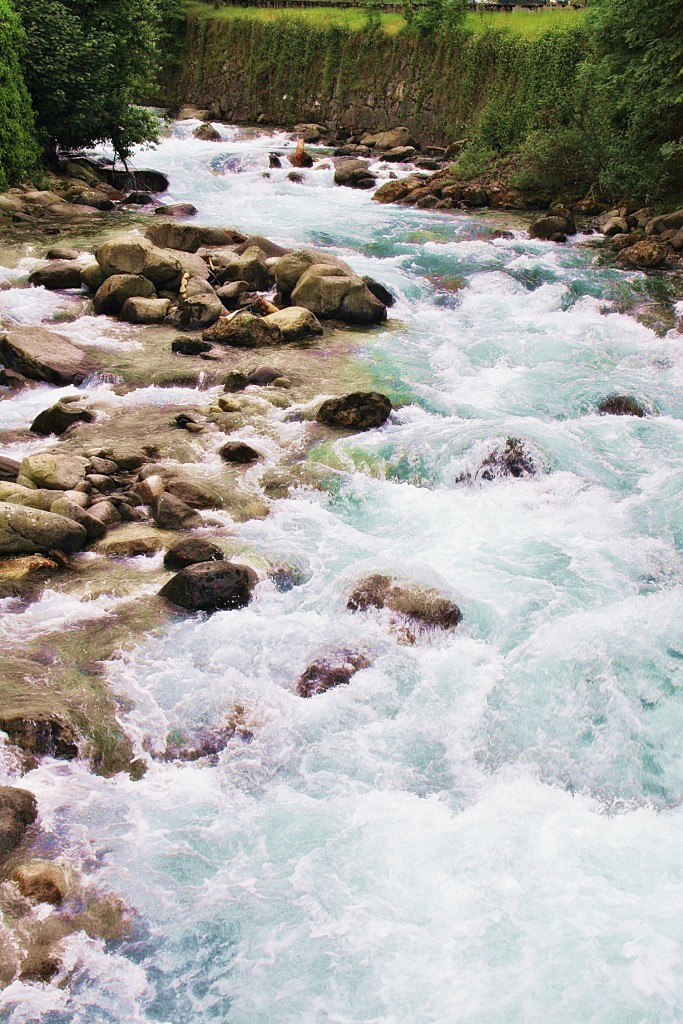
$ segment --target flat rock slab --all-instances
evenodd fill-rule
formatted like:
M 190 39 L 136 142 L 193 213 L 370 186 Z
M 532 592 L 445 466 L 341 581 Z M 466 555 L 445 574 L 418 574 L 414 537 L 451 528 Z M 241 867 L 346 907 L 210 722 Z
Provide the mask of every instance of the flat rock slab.
M 86 353 L 72 344 L 68 338 L 40 326 L 26 325 L 12 328 L 6 333 L 0 335 L 0 357 L 6 366 L 34 380 L 45 381 L 57 385 L 80 384 L 97 368 Z

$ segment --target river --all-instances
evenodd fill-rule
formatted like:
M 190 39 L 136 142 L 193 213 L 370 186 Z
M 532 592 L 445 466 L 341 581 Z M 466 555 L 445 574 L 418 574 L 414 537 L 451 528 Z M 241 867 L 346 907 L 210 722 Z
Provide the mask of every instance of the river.
M 311 168 L 297 185 L 281 170 L 264 177 L 269 152 L 292 140 L 222 127 L 223 143 L 198 143 L 181 123 L 145 160 L 171 177 L 170 200 L 194 202 L 200 222 L 259 232 L 282 244 L 326 246 L 387 286 L 399 297 L 384 327 L 359 333 L 354 360 L 399 406 L 384 428 L 321 445 L 307 456 L 331 467 L 328 488 L 300 488 L 239 530 L 248 542 L 298 568 L 300 584 L 285 592 L 265 583 L 248 609 L 177 620 L 108 664 L 109 685 L 126 703 L 122 722 L 150 767 L 142 781 L 94 776 L 83 763 L 46 759 L 19 782 L 35 792 L 54 853 L 77 862 L 137 912 L 133 938 L 110 946 L 80 933 L 68 939 L 60 985 L 12 984 L 0 994 L 0 1016 L 12 1024 L 501 1024 L 674 1024 L 683 1008 L 683 808 L 683 597 L 680 550 L 683 542 L 683 345 L 675 330 L 661 336 L 620 310 L 627 299 L 648 294 L 644 276 L 603 266 L 591 245 L 536 242 L 491 213 L 447 215 L 373 203 L 369 193 L 334 187 L 331 170 Z M 352 582 L 372 571 L 400 575 L 454 594 L 465 617 L 456 632 L 402 645 L 379 615 L 356 616 L 344 607 Z M 148 756 L 170 732 L 219 724 L 238 705 L 249 728 L 211 762 L 167 763 Z M 321 651 L 360 646 L 372 661 L 349 684 L 306 701 L 293 692 L 298 675 Z M 0 601 L 0 626 L 30 635 L 107 611 L 106 600 L 61 603 L 48 593 L 20 615 Z M 486 480 L 475 474 L 487 452 L 509 436 L 525 439 L 537 470 L 534 476 Z M 0 314 L 32 323 L 48 317 L 62 297 L 12 288 L 0 293 Z M 56 398 L 54 389 L 40 388 L 0 402 L 0 426 L 21 427 Z M 597 415 L 596 404 L 611 393 L 635 395 L 650 412 L 644 418 Z M 85 344 L 116 344 L 89 317 L 69 325 L 70 337 Z M 159 401 L 159 389 L 140 390 L 137 401 Z M 276 408 L 273 429 L 293 429 Z M 17 780 L 2 760 L 0 782 Z M 135 328 L 126 328 L 122 344 L 135 344 Z M 0 271 L 11 286 L 17 269 Z

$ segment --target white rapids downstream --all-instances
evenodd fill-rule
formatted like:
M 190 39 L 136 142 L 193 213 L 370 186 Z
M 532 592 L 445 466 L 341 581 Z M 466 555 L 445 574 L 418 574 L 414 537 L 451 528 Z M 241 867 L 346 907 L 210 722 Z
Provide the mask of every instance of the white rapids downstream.
M 19 782 L 34 791 L 56 854 L 69 857 L 137 912 L 133 938 L 108 946 L 81 933 L 67 940 L 65 963 L 55 985 L 14 983 L 0 994 L 0 1019 L 15 1024 L 602 1024 L 674 1024 L 683 1020 L 683 586 L 683 338 L 673 330 L 662 337 L 621 311 L 624 295 L 646 295 L 645 278 L 599 265 L 596 248 L 529 241 L 524 231 L 491 238 L 492 214 L 446 215 L 372 203 L 371 194 L 333 187 L 332 170 L 313 166 L 298 185 L 277 170 L 264 177 L 269 150 L 293 146 L 293 139 L 222 127 L 223 143 L 199 143 L 185 121 L 145 160 L 171 177 L 169 201 L 193 201 L 198 221 L 261 233 L 282 244 L 327 246 L 398 295 L 386 326 L 359 333 L 355 358 L 366 365 L 377 388 L 402 399 L 385 428 L 338 440 L 310 456 L 337 466 L 334 486 L 324 491 L 302 488 L 238 530 L 256 548 L 299 568 L 303 583 L 284 593 L 264 582 L 249 608 L 178 620 L 107 666 L 110 686 L 126 703 L 124 726 L 150 767 L 142 780 L 96 777 L 83 764 L 46 759 Z M 401 646 L 378 617 L 353 615 L 344 606 L 351 583 L 367 572 L 396 573 L 454 595 L 465 616 L 456 633 Z M 148 756 L 173 730 L 218 725 L 235 705 L 243 707 L 253 738 L 229 743 L 215 763 L 163 763 Z M 343 686 L 307 701 L 295 695 L 294 681 L 320 652 L 351 646 L 368 650 L 372 664 Z M 55 602 L 48 593 L 20 616 L 0 602 L 0 627 L 33 635 L 92 616 L 108 614 L 108 600 Z M 509 435 L 527 440 L 541 470 L 535 477 L 463 483 L 488 449 Z M 45 320 L 73 297 L 11 287 L 0 292 L 0 318 L 26 322 Z M 59 392 L 43 386 L 0 402 L 0 428 L 26 426 Z M 84 345 L 135 345 L 135 327 L 107 332 L 88 316 L 68 325 L 70 337 Z M 614 392 L 638 397 L 651 413 L 644 418 L 599 416 L 595 405 Z M 192 403 L 197 391 L 147 388 L 110 401 Z M 43 439 L 2 451 L 16 457 L 56 442 Z M 0 273 L 7 287 L 31 269 L 27 262 Z M 0 781 L 17 781 L 0 758 Z

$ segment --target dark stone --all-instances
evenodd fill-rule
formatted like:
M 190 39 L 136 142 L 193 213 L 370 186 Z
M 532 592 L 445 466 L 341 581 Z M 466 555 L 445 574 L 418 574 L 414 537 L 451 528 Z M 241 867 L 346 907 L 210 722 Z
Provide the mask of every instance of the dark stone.
M 318 659 L 308 666 L 299 678 L 296 685 L 296 691 L 299 696 L 307 698 L 323 693 L 332 688 L 342 685 L 347 685 L 355 673 L 370 666 L 370 662 L 363 654 L 345 651 L 340 651 L 329 659 L 325 658 Z
M 272 169 L 278 169 L 282 167 L 281 159 L 279 155 L 274 153 L 269 153 L 269 167 Z
M 645 417 L 645 409 L 636 399 L 631 396 L 611 395 L 599 403 L 597 407 L 599 412 L 606 415 Z
M 138 191 L 134 191 L 129 193 L 125 200 L 126 204 L 136 205 L 140 205 L 140 206 L 152 204 L 154 201 L 153 196 L 148 192 Z
M 246 374 L 235 371 L 228 374 L 224 382 L 224 391 L 231 393 L 233 393 L 244 390 L 248 386 L 249 382 L 248 376 Z
M 191 506 L 181 499 L 164 491 L 154 501 L 151 508 L 153 519 L 158 526 L 165 529 L 190 529 L 202 525 L 201 517 Z
M 219 609 L 236 609 L 244 607 L 250 602 L 256 580 L 255 575 L 250 568 L 225 562 L 205 562 L 189 566 L 179 571 L 158 593 L 171 603 L 189 611 L 213 611 Z
M 483 461 L 476 474 L 477 479 L 488 480 L 510 476 L 518 478 L 536 475 L 538 468 L 531 451 L 527 449 L 523 441 L 518 438 L 508 437 L 504 445 L 500 445 L 493 449 Z
M 227 443 L 220 448 L 218 453 L 223 460 L 227 462 L 241 464 L 247 464 L 256 461 L 261 457 L 260 453 L 247 444 L 239 441 L 232 441 Z
M 26 752 L 40 756 L 45 755 L 63 759 L 75 759 L 78 755 L 77 738 L 73 727 L 67 722 L 59 717 L 49 718 L 23 718 L 18 716 L 11 718 L 0 718 L 0 729 L 6 733 L 10 741 Z
M 196 207 L 190 203 L 177 203 L 175 204 L 160 206 L 154 210 L 154 214 L 159 216 L 182 217 L 192 216 L 196 215 L 198 211 Z
M 12 852 L 21 842 L 26 831 L 37 819 L 37 804 L 34 794 L 22 788 L 7 786 L 0 786 L 0 858 Z
M 54 260 L 45 266 L 34 270 L 29 276 L 28 281 L 31 285 L 44 287 L 49 290 L 74 289 L 81 287 L 81 265 L 69 259 L 67 260 Z
M 8 457 L 4 456 L 0 456 L 0 480 L 14 482 L 17 478 L 20 466 L 19 462 Z
M 223 561 L 225 556 L 221 548 L 206 539 L 200 538 L 189 538 L 180 540 L 167 551 L 164 558 L 164 567 L 170 570 L 177 571 L 194 564 L 209 562 Z
M 171 348 L 173 352 L 184 355 L 193 356 L 208 352 L 213 348 L 210 343 L 197 338 L 192 338 L 178 337 L 172 343 Z
M 355 392 L 340 398 L 328 399 L 321 405 L 316 418 L 319 423 L 343 429 L 358 430 L 367 430 L 381 426 L 388 418 L 392 410 L 392 404 L 386 396 L 375 392 Z
M 363 276 L 362 280 L 364 281 L 368 288 L 375 297 L 387 307 L 392 307 L 395 303 L 395 297 L 386 287 L 369 276 Z
M 61 435 L 73 424 L 79 422 L 91 423 L 94 419 L 93 413 L 81 407 L 75 402 L 65 402 L 61 400 L 50 408 L 39 413 L 31 424 L 30 428 L 31 432 L 45 436 L 52 434 Z
M 347 609 L 354 611 L 363 611 L 386 608 L 423 627 L 434 627 L 446 630 L 455 628 L 462 619 L 461 611 L 453 602 L 431 589 L 411 584 L 398 584 L 389 577 L 377 574 L 361 580 L 350 594 L 347 603 Z
M 249 373 L 247 378 L 249 385 L 264 386 L 269 386 L 275 381 L 283 378 L 283 372 L 273 367 L 265 366 L 260 366 Z
M 305 182 L 305 175 L 298 171 L 292 171 L 287 174 L 287 179 L 292 182 L 301 184 Z

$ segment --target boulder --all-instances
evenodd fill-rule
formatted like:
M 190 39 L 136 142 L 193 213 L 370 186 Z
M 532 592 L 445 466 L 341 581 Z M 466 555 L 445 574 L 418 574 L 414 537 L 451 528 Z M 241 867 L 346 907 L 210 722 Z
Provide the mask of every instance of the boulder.
M 178 328 L 188 330 L 200 330 L 210 327 L 216 323 L 224 312 L 224 307 L 217 295 L 212 290 L 186 297 L 169 315 L 169 320 L 172 325 Z
M 118 524 L 122 521 L 122 517 L 113 503 L 108 500 L 104 500 L 92 505 L 88 510 L 90 515 L 98 519 L 107 527 Z
M 392 307 L 395 303 L 395 299 L 392 293 L 382 284 L 369 276 L 366 275 L 361 278 L 365 283 L 372 294 L 382 303 L 387 307 Z
M 36 822 L 38 813 L 36 798 L 30 791 L 15 786 L 0 786 L 0 857 L 5 857 L 20 845 L 28 828 Z
M 54 260 L 48 264 L 35 270 L 29 275 L 28 283 L 35 286 L 41 286 L 49 290 L 76 289 L 81 287 L 81 266 L 71 260 Z
M 20 463 L 6 456 L 0 456 L 0 482 L 9 481 L 16 481 L 17 476 L 20 468 Z
M 412 583 L 398 583 L 387 576 L 377 574 L 365 578 L 356 585 L 349 596 L 346 607 L 353 611 L 363 611 L 386 608 L 407 619 L 417 626 L 427 628 L 431 627 L 446 630 L 454 629 L 462 619 L 461 611 L 454 602 L 430 588 L 426 588 Z
M 0 501 L 9 502 L 10 504 L 21 505 L 45 511 L 50 511 L 52 504 L 59 498 L 65 495 L 66 491 L 43 488 L 35 488 L 31 486 L 25 486 L 17 482 L 1 481 L 0 486 Z M 70 490 L 70 494 L 77 493 Z
M 279 385 L 285 378 L 282 371 L 274 367 L 263 365 L 257 367 L 246 375 L 247 385 L 264 386 Z
M 116 274 L 107 278 L 96 292 L 93 301 L 93 309 L 96 314 L 114 314 L 119 312 L 129 298 L 134 297 L 150 298 L 156 295 L 155 287 L 148 279 L 141 275 L 133 274 Z
M 386 396 L 375 392 L 355 392 L 340 398 L 329 399 L 324 402 L 318 411 L 316 418 L 319 423 L 338 428 L 361 431 L 379 427 L 387 420 L 392 410 L 392 404 Z
M 247 304 L 249 295 L 249 286 L 247 282 L 239 280 L 237 281 L 232 281 L 217 288 L 216 293 L 227 310 L 233 311 Z
M 204 538 L 187 538 L 179 541 L 168 550 L 164 557 L 164 567 L 173 571 L 183 569 L 191 565 L 209 562 L 223 561 L 225 556 L 221 548 Z
M 645 225 L 646 232 L 648 236 L 653 234 L 657 235 L 669 230 L 679 231 L 683 226 L 683 208 L 670 213 L 662 215 L 646 220 Z M 637 211 L 635 216 L 649 211 Z
M 180 499 L 193 509 L 216 509 L 221 507 L 223 502 L 219 493 L 208 484 L 188 479 L 180 475 L 168 474 L 165 482 L 165 486 L 168 493 Z
M 220 609 L 238 609 L 246 606 L 251 601 L 252 593 L 256 580 L 255 575 L 250 568 L 222 561 L 215 562 L 211 561 L 191 565 L 181 570 L 159 591 L 160 595 L 171 603 L 188 611 L 205 611 L 210 612 Z
M 572 219 L 559 215 L 550 215 L 539 218 L 529 225 L 528 232 L 529 237 L 533 239 L 552 240 L 555 235 L 567 235 L 576 233 L 576 228 Z
M 171 304 L 170 299 L 163 298 L 129 297 L 124 303 L 121 309 L 120 318 L 125 321 L 135 324 L 150 324 L 161 323 L 168 314 Z
M 75 759 L 78 755 L 78 737 L 72 725 L 60 715 L 39 714 L 29 718 L 16 713 L 16 715 L 0 716 L 0 729 L 8 735 L 9 741 L 28 753 L 39 756 L 51 756 L 63 759 Z
M 105 275 L 100 266 L 97 262 L 93 262 L 81 267 L 81 283 L 92 292 L 96 292 L 99 288 L 105 279 Z
M 663 243 L 650 238 L 645 240 L 637 242 L 633 245 L 622 249 L 617 257 L 618 263 L 637 269 L 649 269 L 658 267 L 665 262 L 667 255 L 667 246 Z
M 82 526 L 86 531 L 87 542 L 91 543 L 99 540 L 106 534 L 106 525 L 79 505 L 65 497 L 61 497 L 54 501 L 50 507 L 50 512 L 72 520 Z
M 396 127 L 398 128 L 375 134 L 367 133 L 361 137 L 360 144 L 370 147 L 377 151 L 390 150 L 400 147 L 408 147 L 419 148 L 408 127 Z
M 61 435 L 70 427 L 77 422 L 90 423 L 94 421 L 94 414 L 84 406 L 80 400 L 72 401 L 62 399 L 53 406 L 39 413 L 30 425 L 31 432 L 45 436 L 52 434 Z
M 353 675 L 359 671 L 370 666 L 370 662 L 362 653 L 346 651 L 340 651 L 331 656 L 318 659 L 309 665 L 298 679 L 296 685 L 296 693 L 303 698 L 309 698 L 341 685 L 348 685 Z
M 365 325 L 379 323 L 386 319 L 386 306 L 375 297 L 361 278 L 355 275 L 349 276 L 343 269 L 327 264 L 313 264 L 302 275 L 291 295 L 292 304 L 305 307 L 321 319 L 337 318 L 349 323 Z
M 97 552 L 112 557 L 125 557 L 150 556 L 164 549 L 165 545 L 164 536 L 155 528 L 150 526 L 131 523 L 118 526 L 109 533 L 97 546 Z
M 258 248 L 268 258 L 282 257 L 292 251 L 291 248 L 284 247 L 261 235 L 249 235 L 243 242 L 236 246 L 235 252 L 240 255 L 244 253 L 248 249 L 254 247 Z
M 126 196 L 124 201 L 127 205 L 146 206 L 154 204 L 155 201 L 153 197 L 149 192 L 143 191 L 132 191 Z M 169 207 L 160 207 L 163 209 L 169 209 Z
M 261 291 L 271 288 L 274 283 L 274 276 L 266 262 L 266 258 L 263 252 L 258 246 L 254 245 L 246 249 L 239 255 L 230 250 L 224 250 L 213 253 L 211 257 L 211 265 L 217 281 L 222 284 L 231 281 L 243 281 L 254 290 Z
M 192 133 L 193 137 L 201 141 L 221 142 L 221 135 L 215 127 L 209 123 L 204 123 L 194 129 Z
M 142 275 L 159 288 L 177 288 L 180 282 L 181 270 L 179 263 L 172 255 L 142 236 L 132 234 L 104 242 L 95 251 L 96 259 L 106 277 L 121 274 Z M 180 250 L 185 247 L 177 244 L 172 247 Z M 178 228 L 189 227 L 185 225 L 171 225 Z
M 79 250 L 65 246 L 54 246 L 47 251 L 45 258 L 50 260 L 65 261 L 70 261 L 77 260 L 80 254 Z
M 308 308 L 297 306 L 291 306 L 264 317 L 264 321 L 270 326 L 277 326 L 281 332 L 285 343 L 295 342 L 318 336 L 324 332 L 322 326 L 314 314 Z
M 337 185 L 355 188 L 367 189 L 373 187 L 376 181 L 376 175 L 370 170 L 367 162 L 360 159 L 349 158 L 340 160 L 335 169 L 334 180 Z
M 168 205 L 162 205 L 155 208 L 154 213 L 155 216 L 185 217 L 197 215 L 197 209 L 192 203 L 176 203 Z
M 259 452 L 249 445 L 244 442 L 236 441 L 230 441 L 223 445 L 218 451 L 219 456 L 226 462 L 234 464 L 248 464 L 258 460 L 261 457 Z
M 85 528 L 72 520 L 56 514 L 18 505 L 0 502 L 0 554 L 47 553 L 53 550 L 60 550 L 68 554 L 80 550 L 86 542 L 87 537 Z
M 615 235 L 628 232 L 629 228 L 628 221 L 624 218 L 619 216 L 608 218 L 603 227 L 603 234 L 607 237 L 611 237 Z
M 399 163 L 411 161 L 415 157 L 417 150 L 411 146 L 405 146 L 403 147 L 396 147 L 383 153 L 382 160 L 389 162 L 394 162 Z M 434 170 L 438 166 L 434 160 Z M 420 162 L 423 166 L 427 161 L 423 161 Z
M 5 333 L 0 335 L 0 357 L 6 366 L 31 379 L 59 385 L 80 384 L 95 370 L 95 366 L 87 355 L 67 338 L 40 326 L 26 325 L 11 328 Z
M 617 395 L 610 395 L 599 403 L 597 407 L 598 411 L 604 415 L 645 417 L 645 409 L 638 400 L 631 396 Z
M 84 480 L 88 460 L 84 457 L 49 451 L 36 453 L 25 457 L 21 463 L 17 482 L 33 487 L 54 490 L 68 490 L 74 488 Z
M 283 333 L 277 325 L 270 324 L 263 318 L 257 317 L 247 312 L 240 312 L 233 315 L 217 319 L 213 326 L 203 332 L 202 338 L 206 341 L 244 348 L 253 348 L 263 346 L 275 345 L 283 342 Z
M 58 907 L 65 900 L 70 888 L 70 880 L 67 871 L 60 865 L 54 862 L 37 860 L 22 864 L 15 868 L 10 877 L 17 885 L 22 896 L 36 903 L 48 903 Z
M 403 178 L 388 181 L 379 186 L 372 197 L 373 201 L 383 204 L 395 203 L 405 198 L 415 189 L 424 184 L 425 179 L 421 176 L 415 175 L 411 175 Z
M 193 253 L 202 245 L 202 228 L 196 225 L 182 224 L 171 221 L 150 224 L 146 229 L 145 236 L 154 246 L 164 249 L 170 249 Z
M 189 338 L 179 337 L 174 339 L 171 345 L 171 350 L 175 353 L 183 355 L 194 356 L 210 351 L 213 347 L 210 343 L 197 338 Z
M 301 249 L 289 253 L 277 260 L 272 266 L 277 288 L 287 302 L 298 282 L 306 271 L 313 265 L 319 265 L 323 264 L 340 269 L 349 276 L 354 276 L 355 273 L 351 267 L 339 257 L 310 249 Z
M 175 116 L 179 120 L 189 120 L 194 119 L 202 121 L 208 121 L 210 117 L 210 110 L 203 108 L 199 108 L 190 104 L 182 105 Z
M 152 502 L 151 509 L 155 523 L 162 529 L 176 530 L 181 529 L 191 529 L 202 525 L 202 520 L 198 513 L 183 500 L 166 492 L 164 492 Z

